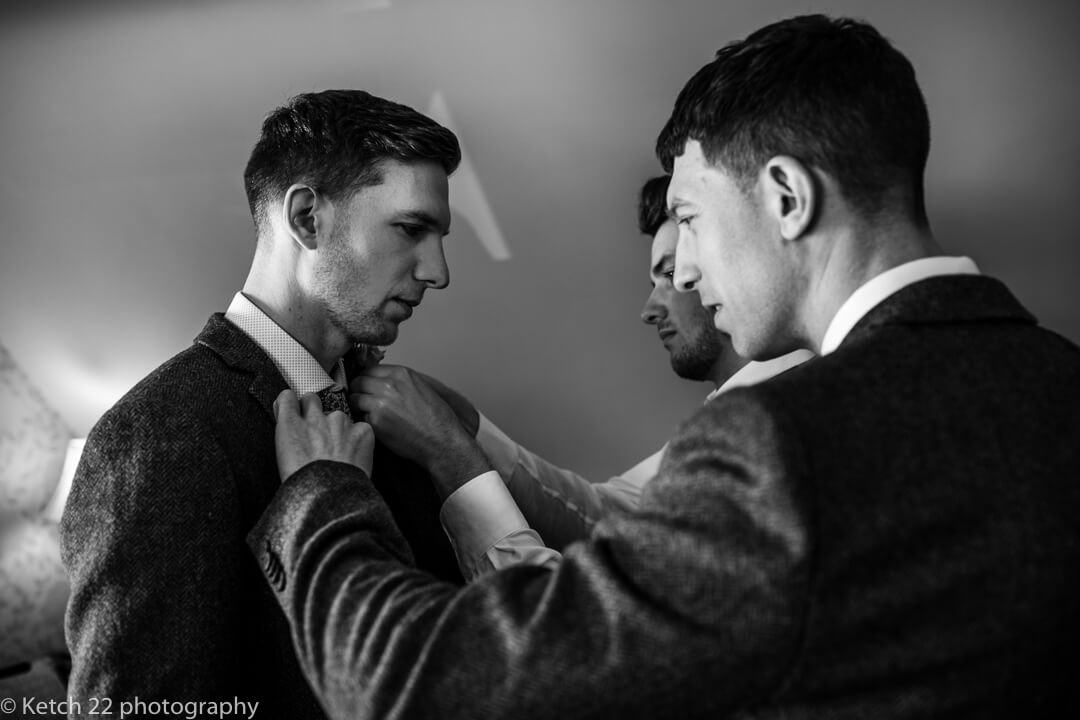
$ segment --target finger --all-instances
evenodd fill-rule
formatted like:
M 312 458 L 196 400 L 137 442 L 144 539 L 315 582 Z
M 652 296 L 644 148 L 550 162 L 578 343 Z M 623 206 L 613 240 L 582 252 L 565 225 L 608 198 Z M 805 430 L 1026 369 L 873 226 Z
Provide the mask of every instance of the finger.
M 368 356 L 372 365 L 374 365 L 382 362 L 386 354 L 386 348 L 382 346 L 370 345 L 368 347 Z
M 424 373 L 414 370 L 412 374 L 424 384 L 433 389 L 437 389 L 439 386 L 444 385 L 440 381 L 433 377 Z
M 363 396 L 360 392 L 351 392 L 348 397 L 349 406 L 355 418 L 359 418 L 365 415 L 367 411 L 363 409 L 361 404 Z
M 300 400 L 300 412 L 303 417 L 308 418 L 312 417 L 314 413 L 322 414 L 322 404 L 320 399 L 317 394 L 309 393 L 303 396 Z
M 394 376 L 405 370 L 404 366 L 389 364 L 379 364 L 365 369 L 361 377 L 385 378 Z
M 364 344 L 358 344 L 351 351 L 354 359 L 360 370 L 368 368 L 378 364 L 381 360 L 384 354 L 378 347 Z
M 382 409 L 385 404 L 385 400 L 380 396 L 364 393 L 354 393 L 349 396 L 350 406 L 361 414 L 366 415 Z
M 368 423 L 363 421 L 359 421 L 351 424 L 350 431 L 354 440 L 358 446 L 361 445 L 369 439 L 374 437 L 374 428 Z
M 276 422 L 284 412 L 289 417 L 296 415 L 299 411 L 299 404 L 295 392 L 291 389 L 284 389 L 277 397 L 274 402 L 273 407 Z
M 368 395 L 386 395 L 394 389 L 394 384 L 391 378 L 380 378 L 361 376 L 352 382 L 350 389 L 351 392 L 367 394 Z
M 378 375 L 366 371 L 355 376 L 349 383 L 349 392 L 373 392 L 372 388 L 387 387 L 391 387 L 398 382 L 399 373 L 391 372 L 380 372 Z
M 351 418 L 342 410 L 334 410 L 324 416 L 331 425 L 344 426 L 351 423 Z
M 353 425 L 352 431 L 354 434 L 354 459 L 356 463 L 367 476 L 371 477 L 373 453 L 374 449 L 374 429 L 368 424 L 363 422 L 359 422 Z

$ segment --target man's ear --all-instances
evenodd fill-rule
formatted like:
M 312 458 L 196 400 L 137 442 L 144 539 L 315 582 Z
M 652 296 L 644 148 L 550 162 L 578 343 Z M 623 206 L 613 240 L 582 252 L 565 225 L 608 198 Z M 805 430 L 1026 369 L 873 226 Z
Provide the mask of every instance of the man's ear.
M 327 203 L 310 186 L 303 184 L 294 184 L 286 191 L 282 205 L 282 224 L 292 240 L 305 249 L 312 250 L 317 249 L 320 234 L 324 226 L 324 219 L 320 216 Z
M 762 183 L 765 195 L 766 206 L 774 215 L 780 229 L 781 236 L 786 240 L 796 240 L 805 234 L 813 225 L 820 200 L 820 191 L 814 175 L 804 163 L 790 156 L 776 156 L 769 160 L 762 171 Z

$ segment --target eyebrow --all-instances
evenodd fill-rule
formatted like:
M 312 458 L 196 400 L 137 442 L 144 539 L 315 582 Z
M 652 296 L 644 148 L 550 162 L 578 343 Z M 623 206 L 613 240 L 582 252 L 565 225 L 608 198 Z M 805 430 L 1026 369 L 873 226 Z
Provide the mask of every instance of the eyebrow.
M 395 216 L 395 220 L 409 220 L 433 229 L 439 230 L 443 236 L 449 234 L 450 228 L 449 221 L 444 227 L 440 221 L 433 215 L 423 210 L 407 210 Z
M 651 274 L 658 275 L 662 273 L 662 268 L 670 263 L 674 261 L 674 254 L 665 254 L 660 257 L 656 263 L 654 263 L 650 269 Z

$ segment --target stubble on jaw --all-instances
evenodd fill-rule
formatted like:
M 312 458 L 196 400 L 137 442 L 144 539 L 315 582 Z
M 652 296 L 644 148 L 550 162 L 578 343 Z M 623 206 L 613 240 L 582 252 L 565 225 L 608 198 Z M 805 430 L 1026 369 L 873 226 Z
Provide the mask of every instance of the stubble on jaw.
M 357 290 L 364 287 L 370 275 L 370 268 L 347 251 L 348 222 L 335 230 L 329 241 L 321 250 L 323 256 L 314 274 L 320 291 L 320 300 L 327 324 L 347 339 L 350 345 L 362 344 L 386 346 L 394 342 L 398 334 L 398 325 L 385 317 L 385 306 L 388 301 L 384 299 L 377 308 L 357 307 Z
M 680 349 L 672 353 L 670 360 L 672 369 L 678 376 L 688 380 L 699 381 L 708 380 L 713 368 L 724 350 L 713 332 L 700 332 Z

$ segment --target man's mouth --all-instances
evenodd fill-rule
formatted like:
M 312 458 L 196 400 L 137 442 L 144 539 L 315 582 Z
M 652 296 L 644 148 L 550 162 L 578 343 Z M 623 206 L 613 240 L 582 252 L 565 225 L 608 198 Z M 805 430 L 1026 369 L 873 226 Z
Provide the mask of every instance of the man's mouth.
M 664 326 L 658 329 L 658 333 L 659 337 L 662 342 L 667 342 L 671 338 L 677 335 L 677 331 L 672 328 Z
M 411 317 L 414 308 L 420 304 L 420 299 L 398 297 L 394 297 L 389 300 L 394 304 L 399 307 L 406 318 Z

